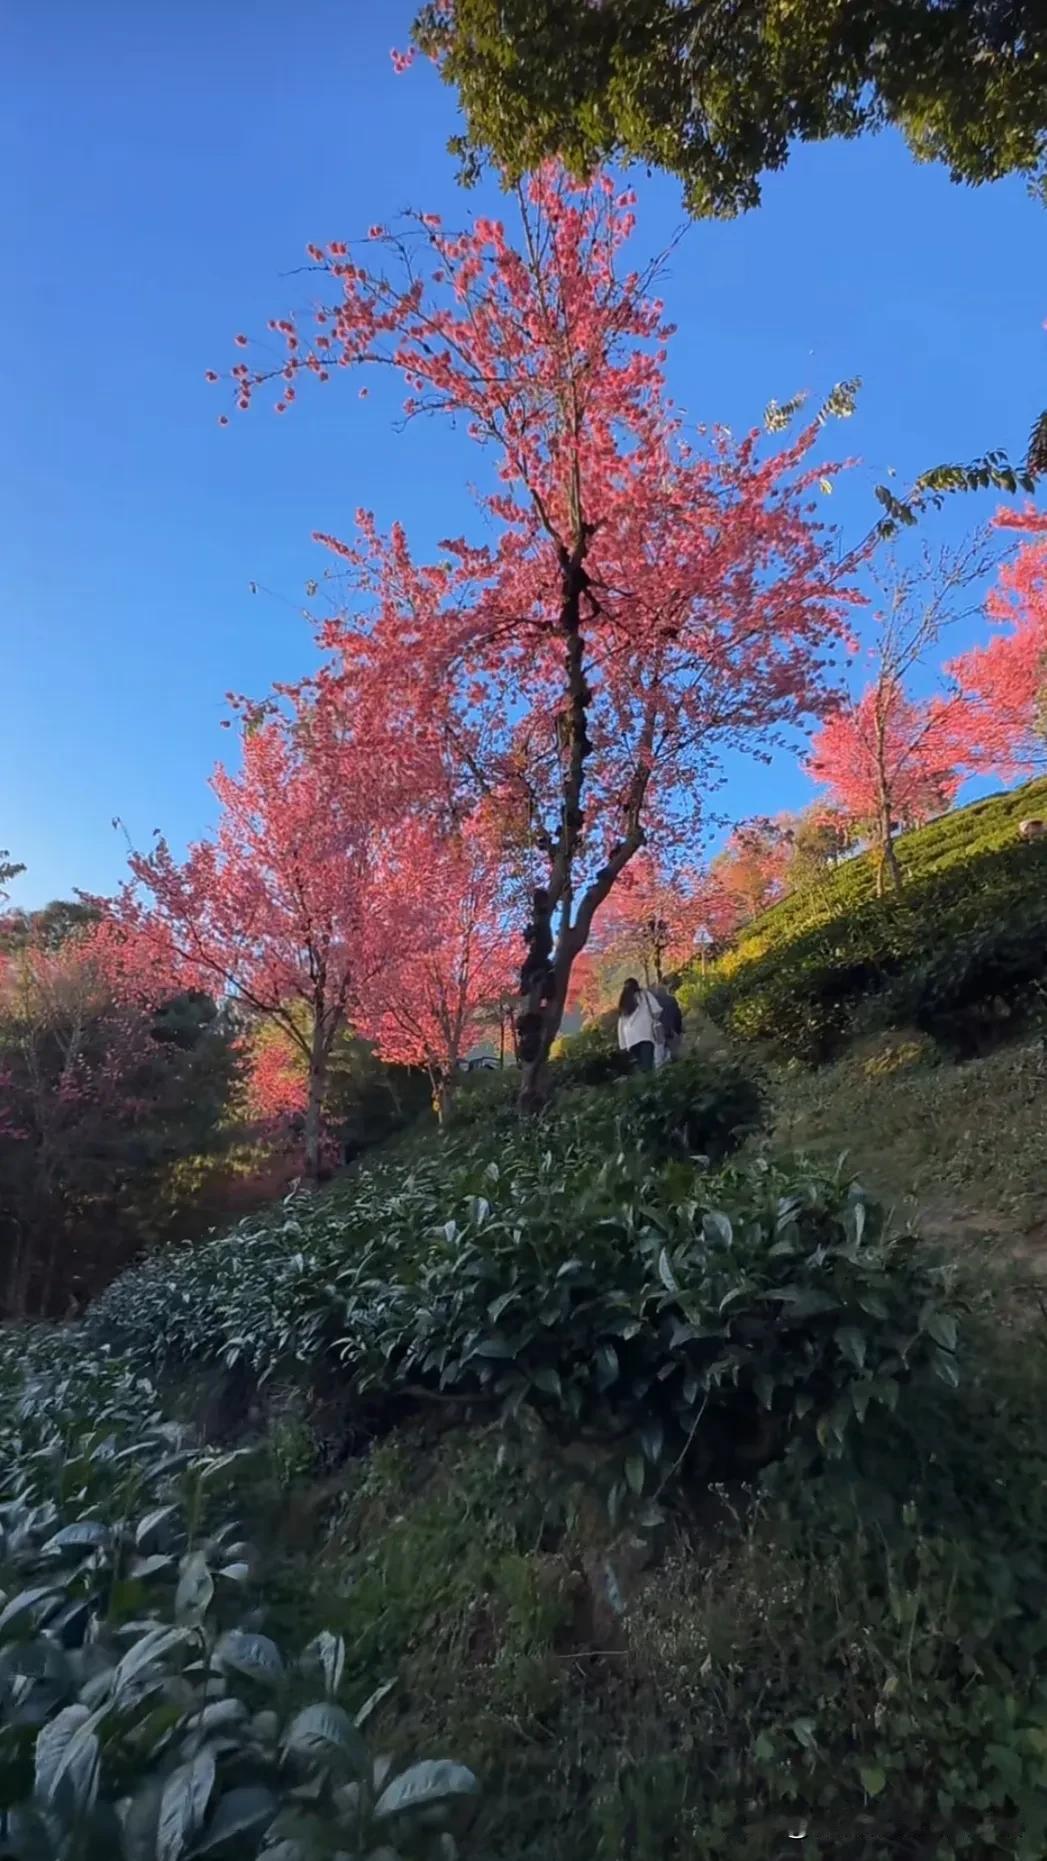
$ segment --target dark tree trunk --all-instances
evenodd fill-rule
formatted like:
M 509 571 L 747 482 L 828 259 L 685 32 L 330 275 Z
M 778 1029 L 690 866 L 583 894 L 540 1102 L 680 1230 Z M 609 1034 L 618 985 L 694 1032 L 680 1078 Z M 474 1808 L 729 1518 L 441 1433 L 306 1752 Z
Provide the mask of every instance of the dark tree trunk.
M 305 1167 L 308 1178 L 315 1184 L 320 1179 L 321 1167 L 322 1116 L 326 1078 L 325 1058 L 314 1043 L 313 1053 L 310 1060 L 305 1128 Z

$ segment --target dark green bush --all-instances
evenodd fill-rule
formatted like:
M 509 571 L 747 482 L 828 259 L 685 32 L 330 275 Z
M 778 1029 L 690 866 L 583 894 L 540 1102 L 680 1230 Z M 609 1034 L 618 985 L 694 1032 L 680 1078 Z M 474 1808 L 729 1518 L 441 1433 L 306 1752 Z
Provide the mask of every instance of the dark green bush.
M 406 1171 L 358 1180 L 352 1201 L 291 1202 L 281 1220 L 145 1266 L 116 1285 L 93 1310 L 91 1329 L 154 1362 L 217 1361 L 263 1378 L 301 1365 L 315 1377 L 337 1365 L 362 1403 L 393 1405 L 432 1394 L 515 1416 L 525 1404 L 566 1439 L 582 1431 L 601 1439 L 612 1505 L 657 1491 L 690 1440 L 700 1463 L 775 1452 L 804 1437 L 836 1452 L 872 1403 L 894 1404 L 901 1383 L 928 1374 L 953 1378 L 954 1322 L 939 1305 L 938 1276 L 902 1244 L 885 1239 L 879 1210 L 835 1180 L 755 1163 L 714 1176 L 686 1159 L 656 1160 L 638 1143 L 595 1125 L 584 1100 L 575 1117 L 542 1121 L 488 1147 L 461 1147 Z M 623 1087 L 624 1129 L 652 1082 Z
M 554 1101 L 550 1111 L 555 1118 L 559 1104 L 565 1117 L 583 1119 L 593 1139 L 642 1151 L 654 1158 L 701 1156 L 718 1163 L 736 1149 L 746 1135 L 762 1126 L 766 1118 L 768 1101 L 764 1086 L 751 1068 L 735 1060 L 691 1055 L 649 1074 L 634 1074 L 609 1089 L 575 1090 Z
M 482 1132 L 512 1127 L 515 1122 L 520 1079 L 515 1067 L 496 1070 L 484 1070 L 463 1076 L 455 1091 L 450 1127 L 457 1133 Z
M 865 900 L 846 913 L 809 927 L 787 941 L 769 941 L 758 956 L 745 961 L 745 943 L 713 980 L 704 997 L 708 1012 L 738 1037 L 761 1041 L 782 1055 L 817 1063 L 839 1052 L 853 1033 L 913 1024 L 961 1053 L 971 1052 L 1020 1027 L 1040 1005 L 1039 985 L 1047 974 L 1047 845 L 1014 841 L 911 880 L 900 894 Z
M 352 1661 L 340 1636 L 324 1632 L 293 1658 L 259 1629 L 254 1553 L 223 1511 L 223 1486 L 239 1456 L 212 1456 L 164 1418 L 151 1385 L 127 1367 L 86 1351 L 74 1334 L 34 1342 L 12 1332 L 0 1347 L 0 1854 L 21 1861 L 179 1861 L 188 1855 L 318 1861 L 339 1852 L 451 1857 L 457 1852 L 445 1821 L 453 1801 L 477 1789 L 471 1772 L 446 1760 L 429 1760 L 395 1775 L 386 1759 L 373 1760 L 341 1696 L 352 1684 Z
M 628 1059 L 618 1046 L 616 1013 L 601 1016 L 577 1033 L 563 1038 L 551 1069 L 555 1090 L 580 1086 L 603 1086 L 628 1073 Z

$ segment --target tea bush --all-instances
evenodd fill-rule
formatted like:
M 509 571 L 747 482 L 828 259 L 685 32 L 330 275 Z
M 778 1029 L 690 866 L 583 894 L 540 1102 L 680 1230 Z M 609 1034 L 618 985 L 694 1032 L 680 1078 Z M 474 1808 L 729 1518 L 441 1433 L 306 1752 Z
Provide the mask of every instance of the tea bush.
M 767 1120 L 769 1099 L 763 1080 L 750 1067 L 732 1059 L 691 1055 L 650 1074 L 635 1074 L 608 1089 L 573 1090 L 561 1100 L 566 1115 L 583 1122 L 593 1140 L 602 1139 L 608 1149 L 632 1147 L 654 1158 L 701 1156 L 716 1162 L 731 1154 L 746 1136 L 759 1130 Z
M 1047 814 L 1047 776 L 952 811 L 897 838 L 895 845 L 906 886 L 921 883 L 933 875 L 1017 844 L 1020 820 Z M 845 916 L 876 897 L 876 870 L 874 858 L 868 853 L 845 858 L 838 866 L 823 873 L 816 882 L 796 888 L 741 929 L 724 964 L 717 964 L 717 971 L 731 971 L 752 952 L 787 944 L 813 926 Z M 696 989 L 701 979 L 692 972 L 689 986 Z
M 901 894 L 867 899 L 845 910 L 838 898 L 833 913 L 788 935 L 770 912 L 760 922 L 760 935 L 747 937 L 721 962 L 703 996 L 707 1011 L 737 1037 L 760 1041 L 779 1054 L 817 1063 L 835 1055 L 853 1034 L 905 1025 L 917 1027 L 963 1054 L 1019 1027 L 1040 1008 L 1047 969 L 1047 844 L 1012 840 L 912 877 Z
M 224 1485 L 239 1456 L 212 1456 L 164 1419 L 151 1384 L 129 1368 L 60 1337 L 35 1343 L 9 1333 L 0 1351 L 0 1853 L 17 1861 L 177 1861 L 189 1855 L 315 1861 L 333 1855 L 455 1855 L 449 1821 L 454 1804 L 477 1791 L 472 1772 L 447 1760 L 426 1760 L 395 1774 L 387 1760 L 373 1760 L 360 1733 L 368 1706 L 351 1716 L 339 1699 L 352 1659 L 340 1637 L 324 1631 L 294 1658 L 261 1631 L 252 1582 L 254 1556 L 233 1519 L 222 1519 Z
M 564 1438 L 584 1431 L 601 1442 L 610 1509 L 656 1493 L 689 1446 L 700 1465 L 722 1457 L 760 1459 L 805 1440 L 836 1453 L 872 1405 L 894 1405 L 903 1382 L 955 1375 L 955 1329 L 940 1275 L 904 1241 L 886 1237 L 881 1212 L 858 1191 L 830 1177 L 756 1162 L 715 1175 L 687 1157 L 658 1158 L 619 1132 L 612 1144 L 583 1105 L 577 1117 L 517 1130 L 512 1142 L 447 1150 L 406 1169 L 361 1175 L 345 1199 L 291 1201 L 281 1219 L 145 1265 L 119 1282 L 93 1309 L 91 1329 L 154 1365 L 211 1360 L 263 1379 L 297 1369 L 315 1378 L 336 1369 L 356 1396 L 372 1405 L 451 1397 L 512 1417 L 525 1406 Z M 623 1089 L 625 1132 L 634 1103 L 647 1103 L 640 1083 Z M 679 1091 L 667 1068 L 657 1093 Z
M 552 1066 L 555 1087 L 601 1086 L 625 1076 L 628 1071 L 628 1060 L 617 1043 L 617 1015 L 612 1012 L 601 1016 L 576 1033 L 562 1038 L 558 1043 Z

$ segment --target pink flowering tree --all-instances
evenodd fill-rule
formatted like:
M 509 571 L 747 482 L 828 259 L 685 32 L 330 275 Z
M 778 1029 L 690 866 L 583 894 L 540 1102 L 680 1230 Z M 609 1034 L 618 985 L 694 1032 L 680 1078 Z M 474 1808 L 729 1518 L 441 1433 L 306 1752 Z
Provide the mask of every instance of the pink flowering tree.
M 925 557 L 911 569 L 894 568 L 879 584 L 883 598 L 875 616 L 875 631 L 868 652 L 872 676 L 860 697 L 831 715 L 813 741 L 806 767 L 840 809 L 872 843 L 876 853 L 878 894 L 903 882 L 894 842 L 898 829 L 915 825 L 950 805 L 957 791 L 970 733 L 970 707 L 960 695 L 935 695 L 919 701 L 909 695 L 907 683 L 949 626 L 981 608 L 981 587 L 992 560 L 980 532 L 959 549 Z
M 105 1280 L 166 1225 L 180 1204 L 174 1170 L 182 1159 L 219 1154 L 226 1140 L 223 1119 L 234 1093 L 238 1066 L 230 1030 L 212 1004 L 199 998 L 172 1000 L 170 982 L 131 961 L 126 948 L 116 960 L 110 927 L 89 925 L 54 945 L 30 934 L 0 956 L 0 1311 L 16 1317 L 30 1311 L 62 1315 L 62 1295 Z
M 1009 778 L 1029 773 L 1047 764 L 1047 516 L 1030 511 L 1020 516 L 1004 515 L 999 524 L 1028 538 L 1014 560 L 1002 569 L 998 584 L 989 597 L 987 611 L 995 632 L 990 640 L 954 660 L 948 669 L 968 703 L 969 737 L 965 756 L 973 768 L 994 770 Z
M 392 757 L 368 756 L 359 740 L 351 737 L 338 693 L 291 697 L 286 709 L 249 717 L 242 733 L 242 768 L 235 774 L 219 767 L 211 783 L 222 810 L 215 835 L 192 846 L 185 861 L 177 861 L 162 839 L 150 856 L 135 855 L 131 862 L 136 884 L 124 890 L 116 915 L 121 930 L 140 944 L 152 941 L 178 981 L 240 1004 L 253 1016 L 276 1025 L 300 1056 L 306 1077 L 305 1140 L 307 1172 L 319 1171 L 324 1099 L 334 1043 L 363 1001 L 378 987 L 393 943 L 373 884 L 382 829 L 387 826 L 396 770 Z
M 514 963 L 504 913 L 505 887 L 498 845 L 482 816 L 443 828 L 425 820 L 406 821 L 397 828 L 381 880 L 383 918 L 398 928 L 382 987 L 362 1007 L 356 1025 L 385 1061 L 424 1068 L 429 1075 L 436 1113 L 443 1124 L 450 1112 L 459 1067 L 471 1047 L 489 1031 L 499 1003 L 511 984 Z
M 866 690 L 858 701 L 829 718 L 815 737 L 806 767 L 813 778 L 823 785 L 848 818 L 873 842 L 877 861 L 877 892 L 882 895 L 888 880 L 896 889 L 903 881 L 893 840 L 898 830 L 919 824 L 951 805 L 960 783 L 959 763 L 965 744 L 965 707 L 953 700 L 910 701 L 896 685 L 881 683 Z
M 516 1016 L 525 1106 L 541 1101 L 546 1058 L 562 1017 L 573 965 L 616 883 L 643 846 L 694 838 L 722 749 L 765 744 L 824 706 L 832 651 L 843 633 L 851 567 L 813 513 L 812 490 L 835 468 L 812 463 L 821 419 L 775 444 L 687 426 L 668 396 L 665 371 L 672 331 L 652 283 L 628 258 L 634 200 L 603 177 L 579 187 L 553 166 L 518 191 L 516 242 L 499 220 L 480 217 L 466 233 L 447 232 L 434 215 L 414 216 L 397 232 L 374 226 L 364 241 L 312 247 L 317 308 L 308 321 L 274 319 L 286 356 L 277 369 L 238 360 L 233 375 L 238 405 L 248 407 L 263 382 L 276 381 L 278 411 L 287 412 L 303 384 L 385 367 L 404 380 L 407 416 L 424 413 L 461 423 L 494 470 L 480 501 L 487 526 L 482 541 L 450 538 L 436 564 L 418 562 L 401 527 L 385 535 L 361 512 L 355 539 L 323 538 L 344 565 L 343 613 L 324 636 L 359 689 L 372 681 L 409 735 L 420 717 L 440 733 L 472 798 L 501 802 L 526 829 L 532 891 Z M 850 411 L 849 394 L 839 390 L 822 412 Z M 773 409 L 768 424 L 783 429 L 787 414 Z

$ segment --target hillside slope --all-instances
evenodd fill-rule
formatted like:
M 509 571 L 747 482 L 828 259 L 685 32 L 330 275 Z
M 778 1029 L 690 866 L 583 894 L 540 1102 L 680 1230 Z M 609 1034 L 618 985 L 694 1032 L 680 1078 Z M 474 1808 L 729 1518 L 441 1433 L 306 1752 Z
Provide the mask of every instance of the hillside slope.
M 873 863 L 868 854 L 845 862 L 817 883 L 787 896 L 747 926 L 705 979 L 692 972 L 685 984 L 682 998 L 691 1009 L 700 1002 L 729 1033 L 743 1040 L 757 1040 L 779 1057 L 819 1063 L 841 1052 L 854 1037 L 883 1029 L 916 1028 L 959 1057 L 987 1050 L 1038 1017 L 1047 965 L 1047 841 L 1025 842 L 1018 836 L 1019 821 L 1047 813 L 1047 778 L 955 811 L 897 841 L 905 882 L 902 891 L 877 899 Z

